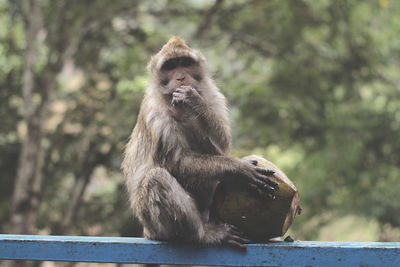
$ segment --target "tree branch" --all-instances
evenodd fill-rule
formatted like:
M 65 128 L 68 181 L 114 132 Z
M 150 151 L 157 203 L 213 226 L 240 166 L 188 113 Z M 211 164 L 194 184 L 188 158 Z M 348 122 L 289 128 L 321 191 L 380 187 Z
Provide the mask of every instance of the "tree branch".
M 204 32 L 210 25 L 213 21 L 213 18 L 216 13 L 217 13 L 223 2 L 223 0 L 216 0 L 214 5 L 209 9 L 208 10 L 205 14 L 195 33 L 193 34 L 192 38 L 195 39 L 201 38 Z

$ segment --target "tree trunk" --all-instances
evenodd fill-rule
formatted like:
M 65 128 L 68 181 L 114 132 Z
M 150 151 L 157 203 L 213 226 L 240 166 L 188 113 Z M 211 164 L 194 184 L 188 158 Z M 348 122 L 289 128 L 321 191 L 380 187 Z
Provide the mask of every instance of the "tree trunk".
M 34 232 L 34 228 L 36 216 L 36 211 L 39 203 L 38 199 L 38 195 L 40 187 L 40 181 L 38 171 L 41 148 L 42 132 L 41 134 L 42 120 L 41 116 L 43 115 L 42 110 L 36 109 L 33 100 L 33 94 L 35 83 L 34 74 L 33 70 L 37 52 L 38 37 L 41 27 L 41 15 L 39 3 L 35 0 L 30 0 L 28 6 L 26 32 L 26 38 L 27 46 L 24 61 L 22 90 L 25 112 L 24 120 L 27 130 L 25 139 L 22 145 L 13 196 L 11 208 L 11 233 L 29 234 Z
M 105 164 L 107 157 L 100 153 L 96 153 L 95 149 L 99 144 L 93 141 L 91 141 L 88 148 L 85 152 L 79 168 L 75 175 L 75 180 L 73 188 L 71 189 L 69 205 L 66 208 L 65 214 L 62 221 L 61 226 L 61 230 L 58 234 L 66 234 L 70 228 L 75 219 L 84 194 L 88 185 L 89 184 L 93 173 L 97 165 Z
M 89 183 L 95 166 L 86 166 L 83 175 L 78 175 L 75 179 L 74 185 L 71 191 L 71 196 L 69 204 L 66 208 L 66 212 L 61 224 L 61 232 L 58 234 L 66 234 L 74 221 L 80 205 L 82 201 L 83 196 Z

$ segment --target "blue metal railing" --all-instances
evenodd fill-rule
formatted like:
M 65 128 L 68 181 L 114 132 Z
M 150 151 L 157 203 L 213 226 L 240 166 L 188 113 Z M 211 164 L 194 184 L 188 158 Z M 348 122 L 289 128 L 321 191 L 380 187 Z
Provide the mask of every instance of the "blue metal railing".
M 76 236 L 12 235 L 0 235 L 0 260 L 7 260 L 73 261 L 78 262 L 146 263 L 163 264 L 210 265 L 237 266 L 381 266 L 400 266 L 400 242 L 320 242 L 310 241 L 282 242 L 272 242 L 264 244 L 249 244 L 246 251 L 237 250 L 227 247 L 200 247 L 192 245 L 157 242 L 142 238 L 108 237 Z

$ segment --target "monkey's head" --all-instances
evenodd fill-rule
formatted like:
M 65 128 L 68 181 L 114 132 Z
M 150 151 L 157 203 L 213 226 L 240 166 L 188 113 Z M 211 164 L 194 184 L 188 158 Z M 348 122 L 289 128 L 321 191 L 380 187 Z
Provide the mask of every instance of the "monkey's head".
M 190 86 L 201 92 L 201 84 L 204 77 L 204 64 L 205 60 L 202 54 L 198 51 L 187 46 L 184 40 L 179 37 L 175 36 L 168 41 L 156 55 L 154 55 L 149 63 L 148 68 L 152 80 L 152 84 L 156 85 L 156 87 L 161 88 L 161 93 L 169 95 L 173 93 L 175 89 L 181 86 Z

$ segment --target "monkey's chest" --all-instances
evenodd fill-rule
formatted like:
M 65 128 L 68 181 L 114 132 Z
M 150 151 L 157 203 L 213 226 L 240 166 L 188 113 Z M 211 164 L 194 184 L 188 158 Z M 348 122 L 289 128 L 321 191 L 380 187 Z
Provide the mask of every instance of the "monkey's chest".
M 216 152 L 218 150 L 212 142 L 204 124 L 200 123 L 197 117 L 192 114 L 188 113 L 188 111 L 183 108 L 181 109 L 177 109 L 175 115 L 175 119 L 179 128 L 185 139 L 191 151 L 196 152 L 202 154 L 221 154 Z
M 205 133 L 202 134 L 201 132 L 197 131 L 190 134 L 192 135 L 187 136 L 188 143 L 191 150 L 194 152 L 202 154 L 216 155 L 220 155 L 222 153 L 218 152 L 221 150 L 217 148 L 215 144 L 211 142 L 211 138 Z

